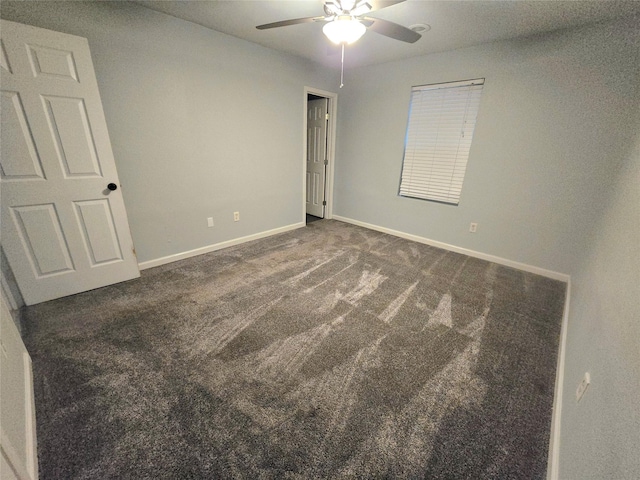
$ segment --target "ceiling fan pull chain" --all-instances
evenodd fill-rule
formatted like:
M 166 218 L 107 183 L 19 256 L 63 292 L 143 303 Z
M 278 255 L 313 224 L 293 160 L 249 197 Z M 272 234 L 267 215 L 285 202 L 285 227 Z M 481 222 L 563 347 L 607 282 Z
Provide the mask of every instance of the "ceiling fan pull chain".
M 341 81 L 339 89 L 343 87 L 344 69 L 344 53 L 345 45 L 343 42 L 341 45 L 342 52 L 341 61 Z

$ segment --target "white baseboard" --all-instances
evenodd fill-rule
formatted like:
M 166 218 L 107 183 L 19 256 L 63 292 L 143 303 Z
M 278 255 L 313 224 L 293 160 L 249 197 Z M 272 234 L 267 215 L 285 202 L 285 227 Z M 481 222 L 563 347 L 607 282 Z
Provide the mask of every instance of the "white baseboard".
M 282 233 L 306 226 L 305 221 L 258 233 L 202 247 L 188 251 L 151 260 L 139 263 L 140 270 L 146 269 L 162 265 L 203 254 L 255 240 Z
M 9 310 L 16 310 L 19 308 L 10 288 L 9 289 L 8 284 L 5 278 L 2 274 L 1 281 L 1 285 L 2 297 Z
M 560 439 L 561 415 L 563 396 L 563 388 L 565 365 L 565 355 L 571 291 L 571 282 L 569 278 L 567 285 L 565 304 L 563 315 L 557 365 L 556 379 L 551 427 L 547 474 L 547 480 L 558 480 L 559 476 L 559 461 Z
M 24 305 L 21 297 L 17 298 L 9 284 L 8 280 L 5 276 L 4 272 L 0 272 L 0 276 L 2 295 L 8 307 L 11 311 L 17 310 Z
M 379 226 L 337 215 L 333 215 L 332 219 L 360 226 L 410 240 L 462 254 L 514 268 L 564 282 L 569 282 L 570 275 L 553 271 L 511 260 L 496 256 L 448 244 L 416 235 Z

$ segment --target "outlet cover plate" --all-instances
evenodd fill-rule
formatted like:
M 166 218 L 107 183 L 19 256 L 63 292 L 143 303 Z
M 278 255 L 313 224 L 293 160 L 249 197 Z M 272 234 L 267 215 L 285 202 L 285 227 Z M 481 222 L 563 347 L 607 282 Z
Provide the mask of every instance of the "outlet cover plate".
M 583 396 L 587 389 L 590 384 L 590 376 L 589 372 L 585 372 L 584 376 L 578 387 L 576 391 L 576 402 L 579 402 Z

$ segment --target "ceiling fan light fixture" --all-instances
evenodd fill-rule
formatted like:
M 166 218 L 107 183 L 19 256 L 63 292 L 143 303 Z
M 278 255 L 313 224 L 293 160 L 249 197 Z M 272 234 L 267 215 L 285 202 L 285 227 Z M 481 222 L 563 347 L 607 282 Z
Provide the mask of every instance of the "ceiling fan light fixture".
M 366 31 L 366 27 L 359 21 L 350 16 L 339 16 L 324 25 L 323 32 L 329 40 L 336 44 L 349 44 L 353 43 L 363 36 Z

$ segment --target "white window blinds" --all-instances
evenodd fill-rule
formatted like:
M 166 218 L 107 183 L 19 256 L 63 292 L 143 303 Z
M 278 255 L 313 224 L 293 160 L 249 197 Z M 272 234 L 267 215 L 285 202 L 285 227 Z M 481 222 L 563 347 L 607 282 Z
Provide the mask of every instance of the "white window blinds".
M 413 87 L 412 92 L 400 189 L 399 195 L 403 196 L 430 200 L 457 205 L 459 201 L 481 96 L 484 79 Z

